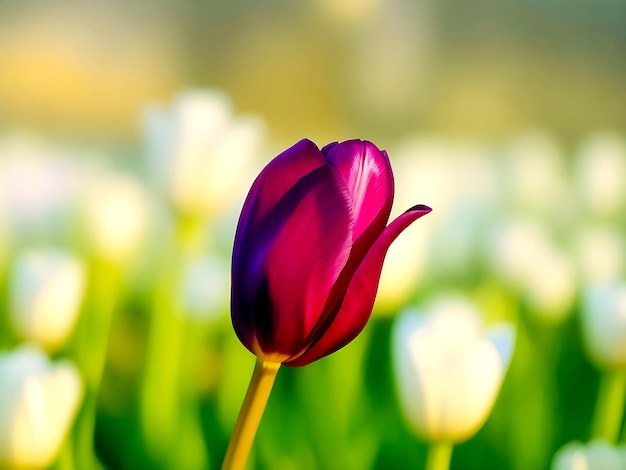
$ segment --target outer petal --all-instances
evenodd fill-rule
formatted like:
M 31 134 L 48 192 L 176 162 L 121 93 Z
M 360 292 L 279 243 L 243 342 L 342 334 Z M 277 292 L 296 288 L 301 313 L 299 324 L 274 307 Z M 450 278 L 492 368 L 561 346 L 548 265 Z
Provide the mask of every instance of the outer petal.
M 337 143 L 339 142 L 334 141 L 336 142 L 332 142 L 324 146 L 321 150 L 321 151 L 325 158 L 326 157 L 332 148 L 339 144 Z
M 394 184 L 392 169 L 386 152 L 380 150 L 370 142 L 357 140 L 353 140 L 338 144 L 329 144 L 323 148 L 322 152 L 329 163 L 337 168 L 341 172 L 351 198 L 355 220 L 354 242 L 350 256 L 345 268 L 333 289 L 328 300 L 328 305 L 334 305 L 341 301 L 354 274 L 368 251 L 385 227 L 390 213 L 393 200 Z
M 348 286 L 343 301 L 334 306 L 326 306 L 331 310 L 325 321 L 318 325 L 317 331 L 322 334 L 305 353 L 291 361 L 285 361 L 285 364 L 296 366 L 306 365 L 331 353 L 344 346 L 357 336 L 367 323 L 372 310 L 385 255 L 389 247 L 401 232 L 417 219 L 431 211 L 428 206 L 418 205 L 408 210 L 397 218 L 388 226 L 384 230 L 372 246 L 356 271 Z
M 353 140 L 334 145 L 324 147 L 323 152 L 328 163 L 336 167 L 341 173 L 347 185 L 352 201 L 355 223 L 354 235 L 355 243 L 363 234 L 367 240 L 365 246 L 361 247 L 361 258 L 373 242 L 384 228 L 390 213 L 393 199 L 394 185 L 392 170 L 387 154 L 368 141 Z
M 303 139 L 274 158 L 261 172 L 254 182 L 244 203 L 235 236 L 233 255 L 233 270 L 238 265 L 241 254 L 241 233 L 255 231 L 254 227 L 297 182 L 304 176 L 325 164 L 324 157 L 316 145 L 308 139 Z
M 339 173 L 332 166 L 323 166 L 305 176 L 275 204 L 251 231 L 246 230 L 240 234 L 240 265 L 233 266 L 232 317 L 236 333 L 244 344 L 256 354 L 284 359 L 303 350 L 323 311 L 326 300 L 349 256 L 352 237 L 352 213 L 348 195 Z

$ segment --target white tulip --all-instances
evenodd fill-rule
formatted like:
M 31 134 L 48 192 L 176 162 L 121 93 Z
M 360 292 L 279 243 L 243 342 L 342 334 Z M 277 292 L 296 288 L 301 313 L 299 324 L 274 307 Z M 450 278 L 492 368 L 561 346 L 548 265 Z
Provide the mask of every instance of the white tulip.
M 244 198 L 254 175 L 255 158 L 259 150 L 264 128 L 258 119 L 251 117 L 233 118 L 229 99 L 224 94 L 213 91 L 188 91 L 178 96 L 172 110 L 156 109 L 148 110 L 146 122 L 150 161 L 158 179 L 175 208 L 185 214 L 212 216 L 229 209 L 231 204 Z
M 79 159 L 57 148 L 52 147 L 31 136 L 13 136 L 12 138 L 0 141 L 0 211 L 6 216 L 7 226 L 18 237 L 42 232 L 47 234 L 62 230 L 73 213 L 78 196 L 89 176 L 89 169 L 85 163 L 85 159 Z
M 59 361 L 52 364 L 41 350 L 33 346 L 22 346 L 11 352 L 0 354 L 0 467 L 39 469 L 47 468 L 53 461 L 61 446 L 75 417 L 82 394 L 82 384 L 76 367 L 70 361 Z
M 621 233 L 614 226 L 586 226 L 579 231 L 575 243 L 575 253 L 579 274 L 582 282 L 586 284 L 606 283 L 622 278 L 626 261 L 626 254 Z
M 548 323 L 557 323 L 565 318 L 571 311 L 571 307 L 576 297 L 577 281 L 575 266 L 568 252 L 551 238 L 544 227 L 532 219 L 513 218 L 495 227 L 487 248 L 491 263 L 496 273 L 513 286 L 531 307 L 531 312 L 538 320 Z
M 406 418 L 416 433 L 429 441 L 442 442 L 458 442 L 468 439 L 484 424 L 494 404 L 513 351 L 515 334 L 514 327 L 509 324 L 499 324 L 484 332 L 480 317 L 474 306 L 464 300 L 451 297 L 442 299 L 430 306 L 423 315 L 413 310 L 407 310 L 398 318 L 393 331 L 392 354 L 400 401 Z
M 607 134 L 598 134 L 590 137 L 582 144 L 575 160 L 575 180 L 577 184 L 577 194 L 581 196 L 583 205 L 591 212 L 600 215 L 617 215 L 626 203 L 626 190 L 623 183 L 623 176 L 626 172 L 626 141 L 617 135 Z
M 523 287 L 536 269 L 537 262 L 549 250 L 550 240 L 546 232 L 545 228 L 532 219 L 516 218 L 504 222 L 495 228 L 488 246 L 490 261 L 497 273 L 510 283 L 516 287 Z
M 594 440 L 585 445 L 579 442 L 574 441 L 566 444 L 557 451 L 553 457 L 551 469 L 554 470 L 626 470 L 626 449 L 624 446 L 614 447 L 602 440 Z
M 524 289 L 524 294 L 530 304 L 532 314 L 536 315 L 538 319 L 547 323 L 557 323 L 563 320 L 571 312 L 571 308 L 575 300 L 577 289 L 577 279 L 574 266 L 567 252 L 558 246 L 549 246 L 542 256 L 537 259 L 533 270 L 529 270 Z
M 72 254 L 52 249 L 38 249 L 19 254 L 12 272 L 9 284 L 9 311 L 10 319 L 16 332 L 24 339 L 36 342 L 50 350 L 57 349 L 63 345 L 72 331 L 79 314 L 86 287 L 86 269 L 80 260 Z
M 505 160 L 508 172 L 507 181 L 515 204 L 539 212 L 553 209 L 563 202 L 567 195 L 568 190 L 565 167 L 565 160 L 557 143 L 547 135 L 535 132 L 530 132 L 512 141 L 509 145 L 507 159 Z
M 588 354 L 592 360 L 601 366 L 613 368 L 626 367 L 626 284 L 617 282 L 591 286 L 586 290 L 582 311 L 582 330 Z
M 108 175 L 96 181 L 88 193 L 85 205 L 85 215 L 87 227 L 94 252 L 105 259 L 120 263 L 132 257 L 145 239 L 148 226 L 148 198 L 145 192 L 138 182 L 128 176 L 122 175 Z

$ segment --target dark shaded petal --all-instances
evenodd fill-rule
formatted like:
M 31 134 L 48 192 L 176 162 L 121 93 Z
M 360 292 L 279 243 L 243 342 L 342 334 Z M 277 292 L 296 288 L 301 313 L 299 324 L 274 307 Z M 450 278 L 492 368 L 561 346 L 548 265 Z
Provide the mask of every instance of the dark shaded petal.
M 307 139 L 303 139 L 274 158 L 261 172 L 255 180 L 247 196 L 242 209 L 235 236 L 233 255 L 234 260 L 239 256 L 238 243 L 239 234 L 243 231 L 250 230 L 246 225 L 258 223 L 293 186 L 303 177 L 326 163 L 322 153 L 314 143 Z
M 350 200 L 339 172 L 335 168 L 325 165 L 308 174 L 289 190 L 259 222 L 248 226 L 254 229 L 241 231 L 239 239 L 241 254 L 237 268 L 233 264 L 232 317 L 235 331 L 243 343 L 257 355 L 275 354 L 288 356 L 299 353 L 307 345 L 306 341 L 319 319 L 330 291 L 347 261 L 350 251 L 353 227 Z
M 325 159 L 315 144 L 307 139 L 303 139 L 274 158 L 261 172 L 255 180 L 244 203 L 239 219 L 235 235 L 232 259 L 232 277 L 234 285 L 241 276 L 240 272 L 244 254 L 244 238 L 252 236 L 257 232 L 260 221 L 274 208 L 278 201 L 306 175 L 320 167 L 326 165 Z M 241 310 L 239 306 L 240 299 L 231 290 L 231 306 L 234 313 Z M 249 347 L 251 339 L 240 336 L 241 341 Z
M 359 266 L 349 284 L 342 303 L 336 307 L 337 311 L 332 315 L 328 317 L 328 324 L 321 327 L 321 336 L 305 353 L 291 361 L 286 361 L 285 364 L 296 366 L 306 365 L 331 353 L 344 346 L 357 336 L 367 323 L 373 307 L 384 259 L 389 247 L 399 234 L 417 219 L 431 211 L 427 206 L 419 205 L 410 209 L 398 217 L 388 226 L 384 230 L 372 246 Z
M 321 150 L 322 154 L 326 157 L 331 149 L 337 145 L 338 145 L 338 142 L 331 142 L 323 147 Z

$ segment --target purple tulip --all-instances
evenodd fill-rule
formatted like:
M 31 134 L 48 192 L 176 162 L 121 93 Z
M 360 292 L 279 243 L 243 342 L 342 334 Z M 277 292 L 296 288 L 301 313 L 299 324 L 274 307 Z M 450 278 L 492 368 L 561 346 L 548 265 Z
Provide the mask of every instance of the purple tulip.
M 387 225 L 394 193 L 393 175 L 387 153 L 368 141 L 355 140 L 330 144 L 321 149 L 305 138 L 279 155 L 264 168 L 253 184 L 242 209 L 234 241 L 231 300 L 233 326 L 238 337 L 249 350 L 263 360 L 295 366 L 306 365 L 339 349 L 355 338 L 365 326 L 371 314 L 385 255 L 394 239 L 415 220 L 431 211 L 429 207 L 418 205 L 411 208 Z

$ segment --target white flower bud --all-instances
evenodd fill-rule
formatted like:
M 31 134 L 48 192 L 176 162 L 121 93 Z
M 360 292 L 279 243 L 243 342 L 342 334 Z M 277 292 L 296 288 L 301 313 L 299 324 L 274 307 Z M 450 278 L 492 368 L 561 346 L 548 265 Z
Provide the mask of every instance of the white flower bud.
M 624 446 L 614 447 L 602 440 L 595 440 L 585 445 L 577 441 L 569 442 L 558 450 L 553 457 L 551 469 L 554 470 L 622 470 L 626 468 L 626 450 Z
M 546 134 L 532 132 L 513 140 L 510 144 L 506 161 L 508 172 L 507 182 L 515 205 L 541 213 L 552 210 L 560 204 L 567 196 L 568 187 L 566 178 L 565 163 L 561 149 L 555 141 Z
M 258 119 L 251 117 L 233 118 L 229 99 L 221 93 L 213 91 L 189 91 L 179 96 L 171 110 L 152 109 L 147 112 L 146 123 L 150 161 L 157 178 L 174 207 L 182 213 L 202 216 L 219 214 L 230 208 L 231 204 L 244 198 L 253 177 L 251 170 L 262 139 L 263 125 Z
M 626 142 L 617 135 L 605 134 L 593 135 L 583 143 L 575 160 L 575 178 L 577 185 L 577 194 L 581 196 L 582 203 L 590 212 L 600 215 L 616 215 L 626 204 L 626 190 L 623 183 L 623 176 L 626 172 Z
M 0 468 L 46 469 L 53 461 L 68 433 L 82 396 L 82 384 L 76 367 L 70 361 L 59 361 L 52 364 L 41 350 L 33 346 L 22 346 L 11 352 L 0 354 Z
M 18 335 L 27 340 L 36 342 L 48 349 L 53 350 L 63 345 L 72 331 L 79 314 L 86 287 L 86 270 L 81 261 L 71 254 L 52 249 L 23 252 L 17 258 L 9 283 L 10 319 Z
M 596 284 L 588 288 L 585 295 L 582 311 L 582 331 L 588 354 L 592 360 L 601 366 L 613 368 L 626 367 L 626 284 L 622 283 Z
M 578 233 L 575 245 L 575 252 L 579 274 L 583 283 L 588 284 L 604 283 L 617 280 L 623 276 L 626 256 L 621 233 L 613 227 L 592 226 L 585 227 Z
M 550 242 L 544 228 L 533 220 L 520 218 L 507 221 L 496 227 L 489 245 L 491 262 L 496 272 L 508 282 L 517 287 L 523 287 L 536 268 L 536 261 L 542 258 Z
M 85 210 L 85 216 L 91 244 L 94 251 L 97 255 L 114 262 L 120 263 L 132 257 L 145 239 L 148 223 L 148 205 L 147 196 L 138 182 L 127 176 L 116 175 L 106 177 L 96 182 L 87 195 Z
M 513 351 L 515 333 L 513 325 L 501 324 L 484 332 L 478 314 L 472 305 L 461 299 L 446 298 L 432 305 L 425 315 L 409 310 L 400 315 L 394 327 L 392 344 L 394 366 L 400 401 L 406 418 L 416 433 L 430 441 L 460 442 L 467 439 L 477 432 L 486 420 L 494 404 Z
M 524 294 L 531 307 L 531 313 L 537 316 L 538 320 L 548 323 L 557 323 L 565 318 L 570 312 L 576 296 L 577 280 L 573 263 L 566 252 L 558 246 L 550 246 L 542 256 L 536 260 L 535 269 L 530 271 L 524 287 Z

